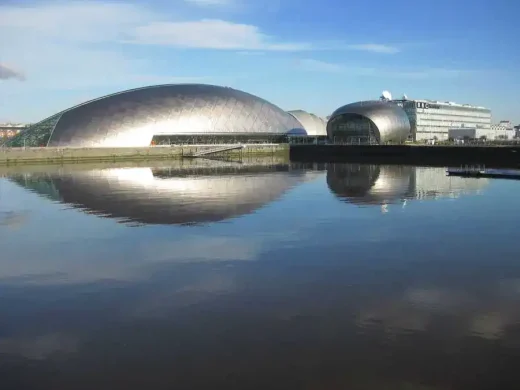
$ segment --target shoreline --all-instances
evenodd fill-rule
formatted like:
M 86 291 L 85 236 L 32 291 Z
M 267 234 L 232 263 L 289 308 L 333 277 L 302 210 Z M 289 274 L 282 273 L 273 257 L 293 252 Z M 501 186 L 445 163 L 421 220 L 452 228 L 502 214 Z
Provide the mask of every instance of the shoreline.
M 342 162 L 349 163 L 428 166 L 437 167 L 471 165 L 483 165 L 498 168 L 520 168 L 520 146 L 429 146 L 407 145 L 290 145 L 290 159 L 294 162 L 325 162 L 338 163 Z
M 122 162 L 168 160 L 193 159 L 192 154 L 220 147 L 224 147 L 227 145 L 175 145 L 173 146 L 159 146 L 139 148 L 49 148 L 45 147 L 39 148 L 0 148 L 0 165 L 8 166 L 17 165 L 45 165 L 108 162 Z M 276 155 L 289 157 L 289 146 L 285 144 L 249 144 L 238 150 L 230 150 L 217 153 L 210 156 L 243 158 L 247 156 L 269 156 Z

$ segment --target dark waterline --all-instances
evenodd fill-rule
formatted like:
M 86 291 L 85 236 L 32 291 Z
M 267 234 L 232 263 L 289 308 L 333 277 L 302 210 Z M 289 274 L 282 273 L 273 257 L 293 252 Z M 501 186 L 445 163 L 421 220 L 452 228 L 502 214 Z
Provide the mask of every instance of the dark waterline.
M 157 163 L 152 166 L 75 166 L 5 169 L 0 189 L 0 389 L 171 389 L 517 389 L 520 385 L 520 244 L 518 238 L 519 182 L 446 176 L 444 168 L 348 164 L 293 164 L 275 158 L 231 162 L 206 161 Z

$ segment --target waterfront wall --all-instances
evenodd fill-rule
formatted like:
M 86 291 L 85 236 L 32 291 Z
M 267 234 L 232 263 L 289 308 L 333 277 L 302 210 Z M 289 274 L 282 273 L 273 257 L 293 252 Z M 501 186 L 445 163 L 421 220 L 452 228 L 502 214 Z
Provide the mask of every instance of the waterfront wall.
M 401 164 L 439 166 L 472 164 L 514 168 L 520 167 L 520 146 L 435 146 L 401 145 L 290 145 L 290 160 L 298 162 L 345 162 L 387 164 Z
M 158 146 L 142 148 L 0 148 L 0 164 L 5 165 L 21 164 L 70 163 L 98 162 L 107 161 L 126 161 L 178 159 L 184 158 L 198 152 L 219 147 L 225 145 L 179 145 L 163 147 Z M 251 156 L 288 155 L 289 150 L 286 144 L 254 144 L 246 145 L 244 149 L 228 151 L 218 154 L 218 156 L 236 157 Z

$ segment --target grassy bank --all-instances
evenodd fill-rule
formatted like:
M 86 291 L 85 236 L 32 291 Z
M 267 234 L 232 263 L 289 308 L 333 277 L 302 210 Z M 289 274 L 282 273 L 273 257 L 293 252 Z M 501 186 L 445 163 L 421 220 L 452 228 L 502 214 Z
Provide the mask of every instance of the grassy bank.
M 4 148 L 0 149 L 0 164 L 5 165 L 32 164 L 53 164 L 107 162 L 142 161 L 165 160 L 189 158 L 192 154 L 210 149 L 214 149 L 220 145 L 185 145 L 181 146 L 134 148 Z M 212 156 L 235 158 L 242 158 L 246 156 L 288 156 L 289 149 L 287 144 L 259 144 L 257 145 L 246 145 L 244 149 L 222 152 Z

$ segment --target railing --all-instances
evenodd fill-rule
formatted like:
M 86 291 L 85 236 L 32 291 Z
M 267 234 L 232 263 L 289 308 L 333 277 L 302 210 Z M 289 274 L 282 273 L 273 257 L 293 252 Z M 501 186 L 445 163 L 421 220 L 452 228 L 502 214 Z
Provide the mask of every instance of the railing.
M 190 157 L 199 157 L 228 151 L 242 149 L 246 147 L 243 145 L 233 145 L 235 146 L 230 146 L 215 148 L 207 150 L 204 150 L 191 154 Z

